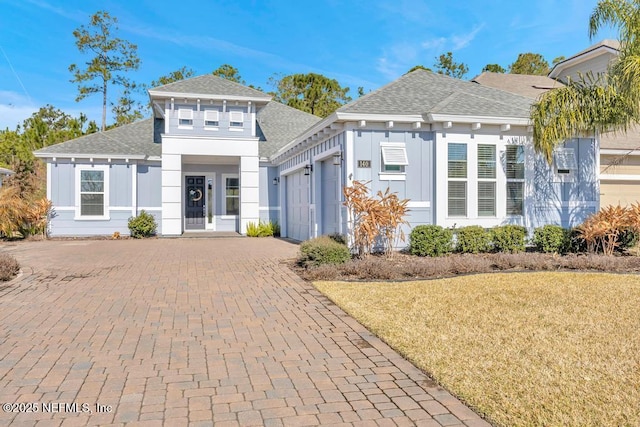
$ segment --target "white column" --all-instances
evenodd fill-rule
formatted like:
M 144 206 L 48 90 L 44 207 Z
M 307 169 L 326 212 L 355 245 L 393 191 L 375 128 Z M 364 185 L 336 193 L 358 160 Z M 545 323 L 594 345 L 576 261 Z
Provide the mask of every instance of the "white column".
M 131 196 L 132 198 L 131 202 L 132 210 L 132 216 L 137 216 L 137 161 L 133 161 L 131 165 L 131 178 L 132 186 L 131 184 L 132 192 Z
M 182 195 L 182 167 L 180 154 L 162 154 L 162 234 L 170 236 L 181 235 L 183 222 Z
M 249 222 L 253 222 L 257 223 L 259 220 L 259 160 L 258 156 L 240 156 L 240 163 L 240 227 L 239 232 L 246 235 L 246 227 Z

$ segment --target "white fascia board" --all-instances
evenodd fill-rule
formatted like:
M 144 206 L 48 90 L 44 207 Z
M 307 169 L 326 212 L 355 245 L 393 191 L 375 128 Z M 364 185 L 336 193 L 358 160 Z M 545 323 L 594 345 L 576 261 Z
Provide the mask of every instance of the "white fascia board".
M 299 144 L 305 140 L 309 137 L 321 131 L 332 124 L 337 120 L 337 113 L 335 112 L 329 116 L 315 124 L 308 129 L 293 140 L 281 148 L 274 154 L 270 157 L 270 161 L 274 162 L 276 159 L 289 150 Z
M 266 103 L 272 100 L 271 96 L 260 97 L 229 95 L 200 94 L 196 93 L 170 92 L 149 90 L 149 94 L 152 99 L 156 98 L 159 99 L 173 98 L 180 99 L 178 98 L 209 100 L 245 101 L 260 102 L 264 102 Z
M 614 55 L 618 55 L 620 51 L 609 46 L 601 45 L 587 52 L 574 56 L 556 64 L 549 73 L 547 76 L 554 79 L 560 77 L 561 70 L 581 63 L 605 53 L 610 53 Z
M 519 117 L 501 117 L 479 116 L 469 116 L 445 114 L 429 113 L 427 116 L 429 122 L 446 122 L 471 124 L 476 123 L 485 124 L 489 125 L 490 124 L 498 125 L 509 124 L 516 126 L 528 126 L 532 124 L 529 118 Z
M 337 119 L 344 121 L 357 121 L 364 120 L 370 122 L 388 122 L 390 121 L 400 123 L 406 123 L 423 122 L 425 121 L 423 115 L 419 114 L 408 115 L 400 114 L 370 114 L 354 113 L 336 112 Z
M 628 174 L 622 174 L 618 175 L 614 174 L 600 174 L 600 180 L 609 181 L 640 181 L 640 175 Z
M 162 156 L 150 156 L 145 159 L 148 161 L 162 161 Z
M 84 154 L 62 153 L 40 153 L 34 152 L 34 156 L 40 158 L 64 158 L 87 159 L 101 159 L 99 160 L 108 159 L 124 159 L 139 160 L 143 160 L 148 157 L 144 155 L 134 154 L 130 155 L 120 154 L 107 154 L 103 153 L 97 154 Z
M 624 155 L 635 156 L 640 155 L 640 149 L 634 149 L 630 150 L 626 149 L 601 149 L 599 150 L 600 154 L 611 155 Z

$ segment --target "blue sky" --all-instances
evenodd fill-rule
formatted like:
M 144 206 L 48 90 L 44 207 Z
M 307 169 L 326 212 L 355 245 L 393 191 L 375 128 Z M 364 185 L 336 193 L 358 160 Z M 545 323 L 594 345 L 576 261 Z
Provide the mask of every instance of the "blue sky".
M 241 1 L 197 0 L 190 1 L 140 0 L 119 1 L 65 0 L 0 0 L 0 129 L 13 128 L 47 103 L 73 115 L 83 112 L 99 123 L 101 108 L 100 94 L 75 103 L 77 88 L 70 81 L 69 65 L 87 60 L 76 49 L 72 32 L 98 10 L 105 10 L 119 19 L 119 36 L 137 45 L 142 67 L 129 75 L 136 82 L 147 83 L 183 66 L 188 66 L 198 74 L 206 74 L 225 63 L 235 66 L 246 82 L 271 90 L 266 81 L 274 74 L 321 73 L 351 88 L 353 97 L 361 85 L 368 92 L 394 80 L 416 64 L 432 67 L 438 54 L 452 50 L 455 59 L 470 66 L 466 79 L 476 76 L 487 63 L 497 63 L 506 68 L 523 52 L 540 53 L 550 62 L 559 55 L 570 56 L 602 39 L 615 37 L 615 31 L 605 30 L 589 41 L 588 18 L 598 0 L 466 0 L 454 1 L 432 0 L 333 0 L 295 1 L 285 0 Z

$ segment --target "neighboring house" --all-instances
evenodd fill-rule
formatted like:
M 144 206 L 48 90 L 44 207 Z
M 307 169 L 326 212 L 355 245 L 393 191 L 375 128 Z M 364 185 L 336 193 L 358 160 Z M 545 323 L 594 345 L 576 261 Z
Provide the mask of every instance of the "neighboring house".
M 51 235 L 74 235 L 127 233 L 126 219 L 145 208 L 159 218 L 161 235 L 174 236 L 189 230 L 230 230 L 245 234 L 248 221 L 279 220 L 282 235 L 299 241 L 323 234 L 348 232 L 348 215 L 342 203 L 342 188 L 355 180 L 368 181 L 373 193 L 388 188 L 409 200 L 411 228 L 423 223 L 447 226 L 522 224 L 530 229 L 548 223 L 575 226 L 598 208 L 597 141 L 592 138 L 573 139 L 556 152 L 556 161 L 551 165 L 533 151 L 529 121 L 530 98 L 418 69 L 385 86 L 346 105 L 323 120 L 275 102 L 261 92 L 209 75 L 177 82 L 148 91 L 154 106 L 154 118 L 93 135 L 89 135 L 35 152 L 47 162 L 49 198 L 53 201 L 55 214 L 51 222 Z
M 0 189 L 2 186 L 4 178 L 5 179 L 11 175 L 15 172 L 11 170 L 6 168 L 1 168 L 0 166 Z

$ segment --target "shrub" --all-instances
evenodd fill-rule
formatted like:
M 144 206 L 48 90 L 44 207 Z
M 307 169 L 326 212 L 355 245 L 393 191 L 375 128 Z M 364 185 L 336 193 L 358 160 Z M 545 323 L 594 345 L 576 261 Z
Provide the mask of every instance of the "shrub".
M 144 209 L 135 217 L 130 217 L 128 221 L 128 228 L 129 228 L 131 237 L 136 238 L 145 238 L 150 236 L 155 235 L 157 228 L 157 224 L 154 216 L 148 213 Z
M 457 230 L 456 235 L 457 238 L 456 243 L 456 251 L 463 253 L 471 253 L 475 254 L 489 251 L 491 242 L 490 235 L 485 229 L 480 226 L 466 226 L 468 227 L 463 227 Z
M 338 243 L 345 245 L 348 245 L 348 241 L 347 236 L 344 235 L 336 232 L 329 235 L 327 236 L 331 239 L 337 242 Z
M 492 228 L 491 233 L 494 249 L 495 251 L 500 252 L 512 253 L 523 252 L 525 249 L 525 240 L 527 232 L 525 227 L 517 225 L 505 225 Z
M 20 266 L 16 259 L 12 256 L 8 254 L 0 253 L 0 281 L 7 281 L 12 279 L 18 274 Z
M 563 227 L 556 225 L 544 225 L 544 226 L 536 228 L 533 235 L 533 242 L 538 250 L 545 253 L 555 253 L 562 254 L 567 252 L 571 245 L 571 238 L 570 231 L 563 228 Z
M 277 229 L 278 236 L 280 230 L 278 224 L 270 221 L 264 222 L 260 220 L 257 224 L 255 222 L 251 222 L 247 223 L 247 237 L 270 237 L 275 235 Z
M 440 226 L 436 225 L 419 225 L 412 230 L 409 237 L 410 243 L 409 250 L 411 254 L 421 256 L 441 256 L 452 252 L 453 246 L 452 239 L 453 235 L 452 231 L 448 229 L 444 229 Z
M 326 236 L 322 236 L 317 238 L 311 239 L 304 242 L 300 245 L 300 250 L 301 254 L 299 258 L 299 264 L 306 267 L 323 265 L 328 264 L 336 265 L 345 263 L 351 259 L 351 254 L 348 247 Z

